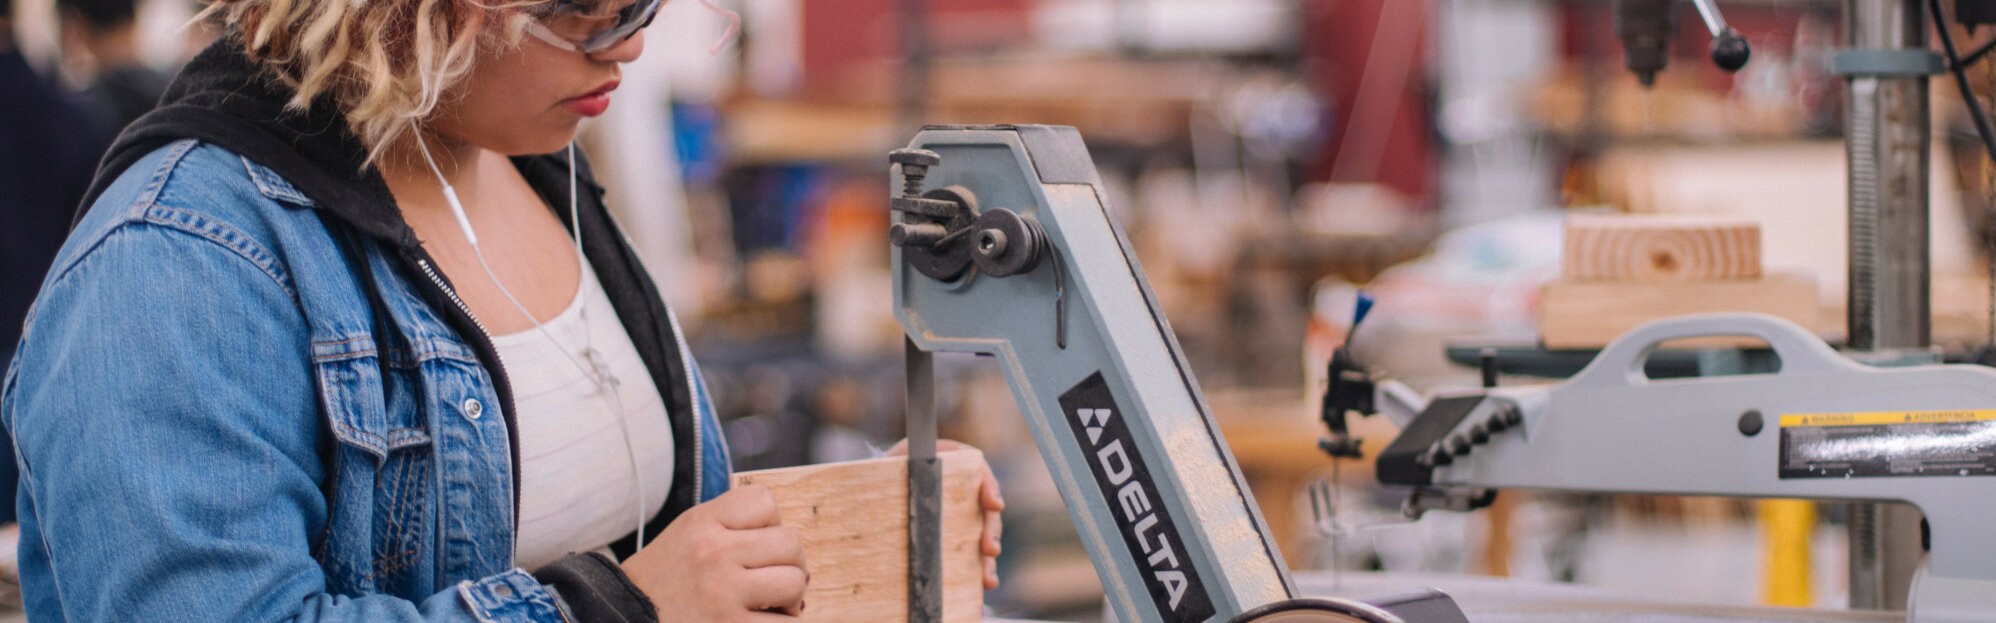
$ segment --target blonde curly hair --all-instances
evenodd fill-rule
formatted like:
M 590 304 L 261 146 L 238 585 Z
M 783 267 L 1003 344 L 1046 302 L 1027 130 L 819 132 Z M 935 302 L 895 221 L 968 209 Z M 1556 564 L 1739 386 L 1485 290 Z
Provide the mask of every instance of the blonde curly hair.
M 352 130 L 368 148 L 370 164 L 420 120 L 434 111 L 449 89 L 469 73 L 480 54 L 501 46 L 518 45 L 529 15 L 524 9 L 543 0 L 213 0 L 197 18 L 220 22 L 225 29 L 237 32 L 248 56 L 295 90 L 286 107 L 304 111 L 320 95 L 328 93 L 340 108 Z

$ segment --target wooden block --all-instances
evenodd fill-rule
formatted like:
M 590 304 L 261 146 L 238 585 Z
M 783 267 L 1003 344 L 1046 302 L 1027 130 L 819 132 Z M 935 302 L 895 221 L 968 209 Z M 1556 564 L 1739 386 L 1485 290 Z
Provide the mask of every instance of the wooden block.
M 1752 220 L 1693 216 L 1575 214 L 1566 218 L 1562 259 L 1562 278 L 1578 281 L 1609 280 L 1673 281 L 1758 279 L 1761 275 L 1760 226 Z
M 907 543 L 908 507 L 906 458 L 894 457 L 737 473 L 733 481 L 736 486 L 752 484 L 768 487 L 778 500 L 783 525 L 798 529 L 804 542 L 807 569 L 811 575 L 802 621 L 813 623 L 875 623 L 907 620 L 908 588 Z M 980 451 L 967 449 L 940 453 L 943 465 L 943 620 L 952 623 L 982 620 L 982 561 L 978 542 L 983 527 L 978 496 L 984 462 Z
M 1786 274 L 1771 274 L 1757 280 L 1667 282 L 1555 281 L 1542 287 L 1539 302 L 1539 331 L 1543 344 L 1550 349 L 1599 348 L 1633 328 L 1654 320 L 1690 314 L 1724 312 L 1759 312 L 1778 316 L 1816 330 L 1820 308 L 1816 285 L 1811 279 Z M 1714 338 L 1685 341 L 1684 347 L 1719 347 L 1752 344 L 1755 340 L 1740 338 Z

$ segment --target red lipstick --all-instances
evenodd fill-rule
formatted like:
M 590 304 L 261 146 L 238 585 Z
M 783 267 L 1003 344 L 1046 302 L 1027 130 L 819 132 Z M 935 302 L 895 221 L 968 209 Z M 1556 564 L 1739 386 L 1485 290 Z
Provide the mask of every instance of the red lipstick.
M 560 106 L 568 111 L 583 117 L 594 117 L 603 114 L 607 109 L 610 103 L 610 92 L 614 90 L 619 86 L 620 82 L 613 79 L 587 93 L 561 101 Z

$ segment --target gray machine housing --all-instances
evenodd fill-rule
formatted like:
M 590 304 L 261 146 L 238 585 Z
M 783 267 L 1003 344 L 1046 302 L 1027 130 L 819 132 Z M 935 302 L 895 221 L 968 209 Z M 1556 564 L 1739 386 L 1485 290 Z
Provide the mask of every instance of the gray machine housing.
M 1432 428 L 1436 418 L 1446 418 L 1447 428 L 1428 442 L 1394 441 L 1400 450 L 1394 475 L 1387 475 L 1387 457 L 1381 457 L 1381 479 L 1454 490 L 1492 488 L 1900 502 L 1920 508 L 1929 523 L 1931 548 L 1912 585 L 1907 619 L 1915 623 L 1961 623 L 1996 619 L 1996 543 L 1986 528 L 1996 503 L 1996 411 L 1996 369 L 1976 365 L 1866 366 L 1839 354 L 1807 329 L 1771 315 L 1714 314 L 1669 319 L 1642 326 L 1613 341 L 1579 374 L 1552 387 L 1494 388 L 1465 415 L 1460 398 L 1435 401 L 1403 429 L 1403 436 Z M 1706 336 L 1747 336 L 1766 341 L 1781 361 L 1778 373 L 1654 380 L 1644 374 L 1643 363 L 1666 340 Z M 1927 414 L 1950 425 L 1944 430 L 1898 434 L 1803 443 L 1807 418 L 1849 418 L 1910 413 Z M 1508 416 L 1514 423 L 1493 432 L 1489 425 Z M 1829 462 L 1811 463 L 1810 451 L 1831 456 Z M 1410 455 L 1422 464 L 1414 475 L 1406 471 Z M 1859 468 L 1890 463 L 1890 470 Z

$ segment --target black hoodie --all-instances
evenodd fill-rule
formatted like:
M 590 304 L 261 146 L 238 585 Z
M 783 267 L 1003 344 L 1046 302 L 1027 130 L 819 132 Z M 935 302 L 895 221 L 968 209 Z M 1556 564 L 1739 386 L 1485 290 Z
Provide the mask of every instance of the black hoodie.
M 496 383 L 510 435 L 514 430 L 512 389 L 489 338 L 443 284 L 426 278 L 417 262 L 433 263 L 404 219 L 378 169 L 366 163 L 367 150 L 329 97 L 317 99 L 307 111 L 286 110 L 292 91 L 245 56 L 240 39 L 226 36 L 191 60 L 167 89 L 160 107 L 127 127 L 108 151 L 82 204 L 89 207 L 121 173 L 149 153 L 174 141 L 191 138 L 221 146 L 273 170 L 310 198 L 336 241 L 344 230 L 375 238 L 396 254 L 409 279 L 476 352 Z M 610 219 L 586 158 L 576 159 L 580 232 L 588 259 L 667 406 L 675 440 L 675 481 L 660 513 L 645 528 L 649 540 L 695 502 L 696 425 L 691 387 L 674 326 L 656 287 Z M 580 621 L 657 621 L 652 605 L 611 562 L 592 555 L 571 555 L 533 573 L 555 588 Z M 566 158 L 550 155 L 512 157 L 513 164 L 549 206 L 567 204 L 570 175 Z M 519 439 L 511 437 L 516 523 L 518 510 Z M 610 547 L 621 560 L 635 552 L 635 532 Z M 574 228 L 565 210 L 553 210 L 567 227 Z

